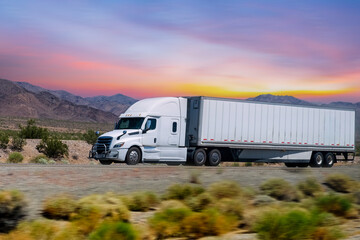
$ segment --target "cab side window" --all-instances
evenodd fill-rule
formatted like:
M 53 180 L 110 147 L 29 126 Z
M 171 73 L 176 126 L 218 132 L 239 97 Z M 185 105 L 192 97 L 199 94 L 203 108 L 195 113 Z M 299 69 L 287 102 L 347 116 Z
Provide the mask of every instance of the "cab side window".
M 149 130 L 153 130 L 156 129 L 156 119 L 148 119 L 146 123 L 146 126 L 144 127 L 148 128 L 149 126 Z

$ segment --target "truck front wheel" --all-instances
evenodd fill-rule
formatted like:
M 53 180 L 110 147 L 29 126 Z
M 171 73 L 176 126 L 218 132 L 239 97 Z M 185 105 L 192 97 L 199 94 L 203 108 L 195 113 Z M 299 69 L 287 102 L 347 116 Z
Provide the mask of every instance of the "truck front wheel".
M 211 150 L 208 154 L 208 158 L 206 162 L 206 165 L 211 166 L 218 166 L 220 164 L 221 160 L 221 153 L 218 149 L 215 149 Z
M 136 147 L 131 147 L 128 151 L 126 157 L 126 163 L 129 165 L 135 165 L 139 163 L 141 158 L 141 151 Z
M 204 149 L 198 148 L 200 149 L 196 149 L 194 153 L 193 160 L 193 164 L 196 166 L 201 166 L 205 164 L 206 160 L 206 153 Z

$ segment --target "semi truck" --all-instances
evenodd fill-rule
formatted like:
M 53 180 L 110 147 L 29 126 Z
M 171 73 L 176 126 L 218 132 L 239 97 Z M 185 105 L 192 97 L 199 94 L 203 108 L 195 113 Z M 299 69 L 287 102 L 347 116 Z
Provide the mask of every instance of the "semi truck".
M 141 163 L 151 163 L 184 164 L 216 166 L 225 161 L 283 163 L 288 167 L 332 167 L 335 162 L 342 160 L 352 160 L 355 153 L 355 110 L 324 107 L 269 103 L 244 100 L 207 97 L 160 97 L 140 100 L 129 107 L 125 113 L 121 114 L 113 131 L 107 132 L 99 136 L 89 153 L 89 157 L 98 160 L 105 165 L 115 162 L 124 162 L 130 165 Z

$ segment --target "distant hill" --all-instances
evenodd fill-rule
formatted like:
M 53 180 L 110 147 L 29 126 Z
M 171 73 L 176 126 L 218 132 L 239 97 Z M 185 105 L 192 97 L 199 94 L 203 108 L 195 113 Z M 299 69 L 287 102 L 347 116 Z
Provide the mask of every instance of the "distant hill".
M 247 100 L 264 102 L 279 103 L 289 104 L 304 105 L 314 105 L 316 104 L 312 103 L 296 98 L 292 96 L 281 96 L 269 94 L 265 94 L 252 98 L 248 98 Z
M 52 94 L 63 100 L 71 102 L 77 105 L 83 105 L 88 106 L 102 110 L 108 112 L 110 112 L 118 116 L 122 113 L 125 112 L 128 107 L 137 101 L 137 100 L 127 96 L 121 94 L 117 94 L 112 96 L 102 96 L 88 97 L 84 98 L 80 96 L 75 95 L 63 90 L 51 90 L 36 86 L 26 82 L 15 82 L 20 86 L 33 93 L 47 92 Z
M 90 107 L 89 106 L 77 105 L 69 101 L 62 99 L 48 91 L 41 91 L 33 92 L 29 91 L 20 85 L 8 80 L 0 79 L 0 116 L 11 116 L 32 118 L 51 119 L 96 122 L 114 122 L 117 118 L 114 114 Z M 34 87 L 33 91 L 35 91 Z

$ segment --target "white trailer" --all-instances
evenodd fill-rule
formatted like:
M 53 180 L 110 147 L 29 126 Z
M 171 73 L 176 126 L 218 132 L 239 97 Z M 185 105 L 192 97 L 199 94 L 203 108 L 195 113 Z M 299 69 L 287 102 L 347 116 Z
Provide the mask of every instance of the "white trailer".
M 125 162 L 129 164 L 136 164 L 140 162 L 188 163 L 200 166 L 205 165 L 216 166 L 222 161 L 284 162 L 288 167 L 331 167 L 342 154 L 344 160 L 349 160 L 348 154 L 355 152 L 355 111 L 351 109 L 341 109 L 307 106 L 268 103 L 230 99 L 203 97 L 168 97 L 166 98 L 153 98 L 141 100 L 130 107 L 120 118 L 114 130 L 100 136 L 90 152 L 90 157 L 97 159 L 103 164 L 109 164 L 113 162 Z

